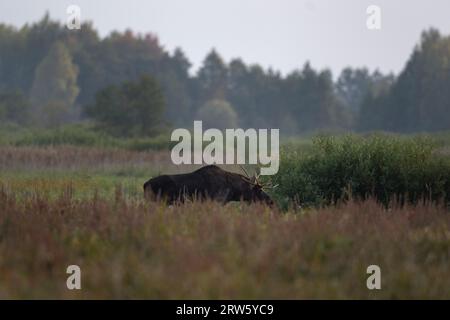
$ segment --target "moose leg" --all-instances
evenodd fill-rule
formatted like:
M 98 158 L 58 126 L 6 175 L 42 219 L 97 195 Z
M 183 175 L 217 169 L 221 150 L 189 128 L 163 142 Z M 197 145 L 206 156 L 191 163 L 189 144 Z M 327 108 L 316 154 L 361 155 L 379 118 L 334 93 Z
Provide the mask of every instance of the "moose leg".
M 214 200 L 218 201 L 223 204 L 225 204 L 230 201 L 230 189 L 226 189 L 218 192 L 214 198 Z

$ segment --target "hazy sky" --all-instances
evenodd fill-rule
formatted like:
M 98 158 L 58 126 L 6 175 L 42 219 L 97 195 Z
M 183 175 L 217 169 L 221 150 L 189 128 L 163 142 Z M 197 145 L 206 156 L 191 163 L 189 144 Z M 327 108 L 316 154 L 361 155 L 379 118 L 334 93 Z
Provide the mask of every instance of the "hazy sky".
M 82 20 L 90 20 L 103 37 L 112 30 L 122 31 L 128 28 L 142 33 L 151 32 L 156 33 L 164 47 L 170 51 L 178 46 L 182 47 L 196 69 L 209 51 L 215 47 L 227 61 L 234 57 L 240 57 L 248 63 L 256 63 L 279 70 L 285 73 L 301 67 L 308 59 L 315 68 L 330 67 L 335 74 L 346 66 L 367 66 L 371 69 L 378 68 L 384 72 L 401 70 L 418 40 L 423 29 L 436 26 L 443 34 L 450 34 L 450 0 L 250 0 L 78 0 L 0 0 L 0 22 L 20 26 L 28 22 L 38 21 L 48 9 L 51 17 L 65 22 L 67 18 L 66 9 L 69 4 L 77 4 L 81 9 Z M 372 32 L 366 28 L 366 8 L 372 4 L 380 6 L 382 11 L 382 30 Z

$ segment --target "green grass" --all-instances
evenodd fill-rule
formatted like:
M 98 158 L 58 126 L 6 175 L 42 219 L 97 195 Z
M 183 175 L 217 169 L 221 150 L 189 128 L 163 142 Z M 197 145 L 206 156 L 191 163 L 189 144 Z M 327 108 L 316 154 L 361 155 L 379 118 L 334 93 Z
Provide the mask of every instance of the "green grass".
M 168 150 L 172 144 L 168 134 L 163 134 L 153 137 L 118 137 L 112 136 L 96 129 L 92 125 L 86 124 L 72 124 L 54 128 L 47 129 L 41 128 L 25 128 L 14 125 L 0 126 L 0 145 L 19 146 L 52 146 L 65 145 L 91 147 L 110 148 L 116 148 L 141 151 L 146 150 Z
M 21 199 L 34 196 L 36 194 L 47 194 L 51 200 L 58 197 L 62 191 L 73 192 L 74 199 L 85 199 L 92 196 L 95 193 L 106 199 L 112 199 L 118 187 L 125 197 L 142 197 L 142 186 L 145 181 L 148 180 L 148 176 L 142 175 L 123 175 L 119 172 L 104 173 L 74 172 L 69 173 L 46 171 L 35 171 L 30 173 L 16 172 L 0 173 L 0 180 L 4 188 L 12 192 Z

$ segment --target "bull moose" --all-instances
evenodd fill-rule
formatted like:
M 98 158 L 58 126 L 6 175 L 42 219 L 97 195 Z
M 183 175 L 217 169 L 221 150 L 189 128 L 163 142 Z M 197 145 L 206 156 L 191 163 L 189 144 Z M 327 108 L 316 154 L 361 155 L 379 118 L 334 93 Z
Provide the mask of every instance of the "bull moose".
M 177 202 L 184 202 L 185 198 L 201 200 L 210 199 L 226 203 L 232 201 L 262 202 L 272 206 L 274 202 L 263 190 L 264 186 L 258 180 L 258 176 L 250 178 L 245 170 L 246 176 L 236 173 L 226 171 L 215 165 L 208 165 L 190 173 L 170 175 L 162 175 L 151 179 L 144 184 L 144 193 L 146 197 L 157 199 L 164 199 L 170 204 Z

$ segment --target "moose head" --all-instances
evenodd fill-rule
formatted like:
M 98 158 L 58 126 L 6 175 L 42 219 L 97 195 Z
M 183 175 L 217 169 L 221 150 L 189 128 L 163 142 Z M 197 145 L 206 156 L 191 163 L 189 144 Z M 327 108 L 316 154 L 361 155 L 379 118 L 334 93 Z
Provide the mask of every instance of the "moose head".
M 274 205 L 273 201 L 270 197 L 264 190 L 269 188 L 272 189 L 277 187 L 278 185 L 274 186 L 271 182 L 263 183 L 260 180 L 260 174 L 255 174 L 254 176 L 250 177 L 248 173 L 243 166 L 240 166 L 245 175 L 241 177 L 245 182 L 245 186 L 242 191 L 242 198 L 247 201 L 257 202 L 259 201 L 264 202 L 269 205 Z

